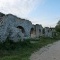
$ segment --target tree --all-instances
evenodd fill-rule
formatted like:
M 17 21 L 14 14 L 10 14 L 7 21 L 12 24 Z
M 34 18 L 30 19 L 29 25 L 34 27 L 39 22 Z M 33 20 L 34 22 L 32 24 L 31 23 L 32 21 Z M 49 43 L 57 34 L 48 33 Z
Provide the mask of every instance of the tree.
M 60 20 L 59 20 L 55 28 L 57 32 L 60 32 Z

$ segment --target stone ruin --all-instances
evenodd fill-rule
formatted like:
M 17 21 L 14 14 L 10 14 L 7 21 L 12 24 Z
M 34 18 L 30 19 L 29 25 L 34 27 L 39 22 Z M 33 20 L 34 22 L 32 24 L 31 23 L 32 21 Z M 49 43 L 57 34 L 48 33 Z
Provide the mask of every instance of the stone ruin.
M 11 14 L 8 14 L 6 15 L 2 13 L 0 13 L 0 42 L 4 42 L 7 38 L 8 36 L 9 38 L 9 39 L 14 41 L 15 42 L 19 41 L 21 39 L 22 42 L 24 39 L 31 38 L 37 38 L 41 36 L 49 37 L 53 37 L 54 33 L 55 33 L 55 29 L 53 28 L 46 27 L 44 28 L 43 29 L 42 25 L 37 24 L 35 25 L 31 23 L 31 21 L 25 19 L 19 18 Z

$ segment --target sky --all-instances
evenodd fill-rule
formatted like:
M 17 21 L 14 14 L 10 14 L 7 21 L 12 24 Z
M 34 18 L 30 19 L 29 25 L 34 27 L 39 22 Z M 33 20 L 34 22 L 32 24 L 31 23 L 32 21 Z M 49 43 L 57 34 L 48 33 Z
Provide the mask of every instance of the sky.
M 60 0 L 0 0 L 0 12 L 7 14 L 12 14 L 18 16 L 18 17 L 26 19 L 30 21 L 34 24 L 42 24 L 43 27 L 55 27 L 57 23 L 60 19 Z

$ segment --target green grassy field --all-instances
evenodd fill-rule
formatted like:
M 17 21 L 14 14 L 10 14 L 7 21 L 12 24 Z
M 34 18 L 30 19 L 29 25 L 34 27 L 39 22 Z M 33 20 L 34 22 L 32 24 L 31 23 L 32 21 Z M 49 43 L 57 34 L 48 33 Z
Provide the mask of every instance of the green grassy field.
M 59 41 L 57 39 L 47 38 L 41 38 L 37 39 L 29 39 L 23 42 L 19 42 L 15 43 L 11 41 L 7 41 L 3 43 L 0 43 L 0 60 L 29 60 L 30 55 L 35 51 L 36 51 L 44 46 L 46 46 L 48 44 L 52 44 L 54 42 Z M 32 42 L 33 42 L 33 43 L 32 44 Z

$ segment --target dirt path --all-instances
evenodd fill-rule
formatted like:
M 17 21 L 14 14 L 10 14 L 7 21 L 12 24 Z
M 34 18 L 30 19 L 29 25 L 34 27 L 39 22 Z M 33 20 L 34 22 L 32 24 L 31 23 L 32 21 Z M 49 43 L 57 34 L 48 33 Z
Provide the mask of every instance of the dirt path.
M 31 55 L 30 60 L 60 60 L 60 41 L 56 42 L 54 44 L 50 45 L 47 46 L 34 53 Z

